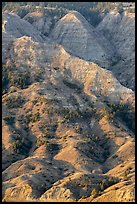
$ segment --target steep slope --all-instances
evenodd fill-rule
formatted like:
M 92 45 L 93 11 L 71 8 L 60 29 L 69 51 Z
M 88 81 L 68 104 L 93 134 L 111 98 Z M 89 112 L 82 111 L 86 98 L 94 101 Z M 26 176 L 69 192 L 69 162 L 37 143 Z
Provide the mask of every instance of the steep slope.
M 39 12 L 31 12 L 33 13 L 28 13 L 23 19 L 27 21 L 31 24 L 38 30 L 42 33 L 42 34 L 47 35 L 49 34 L 53 23 L 53 20 L 51 16 L 46 14 L 47 13 Z
M 73 11 L 67 14 L 56 23 L 54 28 L 51 33 L 50 37 L 56 41 L 58 43 L 64 46 L 65 49 L 70 53 L 75 56 L 77 56 L 83 59 L 92 61 L 97 63 L 101 66 L 103 66 L 108 67 L 109 63 L 109 60 L 112 55 L 113 52 L 109 43 L 105 38 L 95 31 L 95 30 L 86 20 L 79 12 Z
M 46 38 L 36 29 L 29 23 L 26 21 L 22 19 L 18 16 L 17 15 L 12 13 L 8 13 L 4 12 L 2 16 L 2 31 L 7 33 L 15 37 L 17 37 L 17 38 L 25 35 L 26 36 L 32 37 L 32 39 L 36 41 L 43 42 Z
M 134 128 L 134 92 L 122 86 L 114 77 L 111 72 L 100 67 L 96 64 L 72 56 L 65 51 L 63 47 L 53 43 L 46 42 L 42 43 L 33 41 L 33 39 L 25 36 L 16 39 L 11 43 L 8 49 L 8 56 L 3 67 L 3 71 L 4 75 L 8 74 L 8 79 L 3 97 L 3 125 L 2 129 L 3 133 L 3 201 L 81 201 L 82 196 L 88 197 L 92 201 L 91 193 L 94 188 L 100 189 L 99 197 L 104 195 L 103 189 L 107 189 L 117 183 L 119 189 L 114 191 L 122 196 L 123 192 L 127 195 L 127 188 L 130 196 L 125 199 L 134 201 L 133 187 L 134 183 L 134 174 L 129 177 L 125 177 L 124 172 L 128 171 L 128 167 L 134 171 L 134 135 L 132 131 Z M 118 168 L 117 172 L 123 169 L 123 173 L 116 179 L 113 169 L 120 164 L 124 166 Z M 123 188 L 123 179 L 128 184 L 125 190 Z M 127 147 L 130 153 L 127 162 Z M 99 187 L 102 180 L 104 187 Z M 131 124 L 128 124 L 130 117 Z M 6 50 L 5 43 L 3 49 Z M 124 117 L 121 116 L 124 112 Z
M 109 67 L 120 82 L 124 85 L 130 88 L 135 89 L 135 14 L 133 13 L 129 14 L 131 13 L 124 12 L 123 15 L 118 14 L 120 13 L 115 12 L 110 12 L 109 14 L 105 16 L 105 17 L 99 25 L 98 24 L 97 30 L 101 33 L 110 41 L 114 48 L 116 52 L 117 56 L 117 61 Z

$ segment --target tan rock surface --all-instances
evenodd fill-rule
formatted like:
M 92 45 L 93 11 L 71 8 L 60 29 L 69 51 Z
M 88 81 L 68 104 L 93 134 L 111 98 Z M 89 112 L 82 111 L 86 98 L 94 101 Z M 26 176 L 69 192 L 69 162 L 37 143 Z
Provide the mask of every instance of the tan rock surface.
M 111 72 L 94 63 L 72 56 L 60 45 L 45 40 L 44 42 L 35 41 L 33 37 L 23 36 L 15 36 L 14 40 L 10 38 L 11 32 L 7 30 L 3 32 L 3 51 L 7 57 L 3 58 L 3 71 L 9 80 L 2 98 L 3 106 L 2 112 L 3 120 L 2 136 L 3 148 L 3 189 L 3 201 L 33 201 L 37 202 L 44 201 L 67 201 L 67 202 L 87 200 L 88 202 L 99 201 L 110 201 L 113 194 L 113 201 L 134 201 L 134 132 L 134 127 L 135 97 L 133 91 L 121 85 Z M 95 198 L 91 196 L 92 192 L 95 188 L 101 191 Z M 6 39 L 9 39 L 10 45 L 6 45 Z M 124 112 L 124 116 L 120 111 Z

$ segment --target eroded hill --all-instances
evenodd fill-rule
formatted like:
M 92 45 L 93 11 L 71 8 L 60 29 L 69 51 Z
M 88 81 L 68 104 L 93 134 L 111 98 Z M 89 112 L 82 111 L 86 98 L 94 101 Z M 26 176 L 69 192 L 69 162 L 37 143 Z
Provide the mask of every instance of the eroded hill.
M 24 30 L 29 22 L 19 18 L 20 23 L 16 25 L 17 17 L 15 14 L 4 14 L 2 42 L 3 44 L 3 82 L 2 135 L 3 151 L 2 155 L 3 171 L 3 201 L 58 201 L 76 202 L 86 201 L 90 202 L 122 201 L 134 201 L 135 197 L 134 192 L 134 185 L 135 179 L 134 175 L 135 167 L 134 162 L 135 158 L 134 147 L 135 142 L 134 135 L 134 128 L 135 99 L 133 91 L 121 85 L 118 80 L 114 77 L 111 71 L 101 68 L 100 64 L 82 59 L 69 52 L 61 45 L 51 39 L 41 35 L 40 30 L 33 33 L 36 27 L 30 26 L 30 32 Z M 95 39 L 98 53 L 103 45 L 98 45 L 98 41 Z M 21 29 L 24 24 L 24 29 Z

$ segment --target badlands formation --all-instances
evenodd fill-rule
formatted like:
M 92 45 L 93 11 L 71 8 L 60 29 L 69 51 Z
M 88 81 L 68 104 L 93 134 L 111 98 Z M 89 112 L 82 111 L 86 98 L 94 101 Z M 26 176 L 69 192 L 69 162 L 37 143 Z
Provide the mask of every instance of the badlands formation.
M 102 22 L 95 28 L 88 23 L 80 13 L 72 11 L 59 20 L 53 27 L 49 26 L 50 18 L 46 21 L 43 17 L 38 18 L 39 14 L 28 14 L 22 18 L 13 13 L 3 13 L 2 36 L 3 83 L 2 112 L 2 156 L 3 202 L 15 201 L 60 202 L 112 202 L 122 202 L 135 201 L 135 124 L 134 66 L 134 17 L 126 14 L 122 16 L 119 14 L 111 13 L 105 16 Z M 29 15 L 34 21 L 29 22 Z

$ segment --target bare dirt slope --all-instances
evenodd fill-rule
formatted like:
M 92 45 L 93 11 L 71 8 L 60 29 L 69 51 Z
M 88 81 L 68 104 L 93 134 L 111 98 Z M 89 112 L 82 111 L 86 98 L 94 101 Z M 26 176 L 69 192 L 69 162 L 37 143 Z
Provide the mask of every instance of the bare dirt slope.
M 111 43 L 115 52 L 116 56 L 117 55 L 116 59 L 117 59 L 115 63 L 111 63 L 113 64 L 109 68 L 123 85 L 128 87 L 134 90 L 135 88 L 135 13 L 128 13 L 126 12 L 120 15 L 119 13 L 115 12 L 110 12 L 109 14 L 105 16 L 103 20 L 98 26 L 96 30 L 103 34 Z
M 96 31 L 93 26 L 91 26 L 88 22 L 79 12 L 73 11 L 71 12 L 70 12 L 62 18 L 56 23 L 54 28 L 51 33 L 50 37 L 58 43 L 64 46 L 65 49 L 73 55 L 77 56 L 83 59 L 95 62 L 102 66 L 107 67 L 109 66 L 109 58 L 111 57 L 111 53 L 114 52 L 110 48 L 111 45 L 109 43 L 104 37 L 99 35 Z
M 135 167 L 134 163 L 135 153 L 134 125 L 135 99 L 133 91 L 121 85 L 111 72 L 92 62 L 87 61 L 71 55 L 60 45 L 54 43 L 44 39 L 35 41 L 32 36 L 17 36 L 7 30 L 3 29 L 3 37 L 3 101 L 2 115 L 3 119 L 2 128 L 3 157 L 2 161 L 3 165 L 3 201 L 58 201 L 76 202 L 86 201 L 90 202 L 123 201 L 134 201 L 135 197 L 134 192 L 134 185 L 135 179 L 134 175 Z M 10 42 L 7 46 L 7 38 Z

